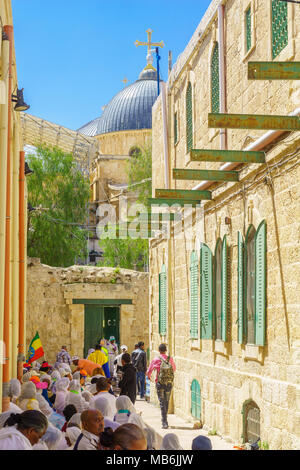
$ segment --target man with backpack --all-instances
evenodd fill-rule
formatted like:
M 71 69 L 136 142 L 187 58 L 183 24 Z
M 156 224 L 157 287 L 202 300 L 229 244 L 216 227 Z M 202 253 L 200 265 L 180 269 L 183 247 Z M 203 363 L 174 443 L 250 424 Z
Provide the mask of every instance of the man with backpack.
M 159 347 L 160 356 L 152 361 L 147 372 L 147 376 L 150 380 L 153 370 L 157 370 L 156 379 L 156 388 L 161 410 L 162 424 L 163 429 L 168 429 L 167 413 L 168 415 L 169 402 L 173 386 L 174 378 L 174 372 L 176 371 L 176 367 L 174 362 L 172 358 L 166 354 L 167 348 L 165 344 L 161 344 Z

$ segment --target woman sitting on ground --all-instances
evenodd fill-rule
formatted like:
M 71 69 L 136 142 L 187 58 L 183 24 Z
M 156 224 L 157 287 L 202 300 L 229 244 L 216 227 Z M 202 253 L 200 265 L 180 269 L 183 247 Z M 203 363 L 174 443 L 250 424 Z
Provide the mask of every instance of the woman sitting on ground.
M 146 427 L 140 415 L 137 414 L 135 409 L 129 397 L 122 395 L 116 399 L 116 406 L 117 412 L 114 417 L 114 421 L 120 424 L 120 425 L 130 423 L 136 424 L 138 426 L 142 429 Z
M 21 387 L 21 393 L 16 402 L 17 406 L 19 406 L 20 409 L 24 411 L 29 410 L 34 410 L 41 411 L 39 406 L 39 402 L 37 400 L 36 387 L 34 383 L 30 381 L 29 382 L 25 382 Z
M 45 433 L 48 427 L 48 421 L 44 414 L 36 410 L 27 410 L 20 414 L 12 414 L 6 422 L 4 428 L 0 430 L 0 450 L 32 450 L 32 446 L 38 443 L 41 438 Z
M 56 398 L 54 403 L 54 407 L 58 413 L 62 415 L 64 409 L 66 405 L 66 399 L 68 392 L 68 387 L 70 382 L 68 378 L 65 377 L 57 381 L 56 386 Z
M 104 418 L 104 427 L 106 428 L 110 427 L 113 431 L 117 429 L 120 425 L 120 424 L 109 419 L 110 409 L 110 405 L 107 399 L 103 396 L 98 396 L 93 402 L 93 407 L 101 412 Z
M 81 413 L 89 407 L 89 403 L 82 397 L 81 392 L 81 386 L 78 380 L 72 380 L 70 383 L 68 393 L 66 397 L 66 401 L 65 402 L 66 406 L 71 404 L 74 405 L 78 413 Z
M 129 423 L 122 425 L 114 431 L 110 428 L 106 428 L 103 432 L 100 437 L 100 444 L 102 449 L 113 450 L 147 450 L 147 441 L 145 433 L 141 428 L 134 424 Z
M 64 425 L 61 430 L 63 432 L 65 432 L 70 419 L 71 419 L 73 415 L 77 413 L 77 409 L 76 408 L 73 404 L 69 404 L 64 408 L 63 412 L 64 418 L 65 416 L 66 421 Z
M 169 433 L 165 435 L 162 442 L 162 445 L 160 450 L 183 450 L 183 449 L 180 445 L 179 439 L 178 438 L 176 434 L 173 433 Z

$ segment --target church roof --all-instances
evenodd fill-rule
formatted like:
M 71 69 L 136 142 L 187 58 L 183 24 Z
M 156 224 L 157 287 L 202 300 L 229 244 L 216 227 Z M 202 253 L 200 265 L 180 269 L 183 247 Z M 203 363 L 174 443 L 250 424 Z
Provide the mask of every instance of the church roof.
M 81 127 L 77 131 L 88 136 L 93 136 L 113 132 L 127 130 L 152 129 L 152 107 L 157 97 L 157 71 L 152 67 L 147 66 L 141 73 L 137 81 L 121 90 L 109 103 L 105 108 L 101 116 L 93 120 Z

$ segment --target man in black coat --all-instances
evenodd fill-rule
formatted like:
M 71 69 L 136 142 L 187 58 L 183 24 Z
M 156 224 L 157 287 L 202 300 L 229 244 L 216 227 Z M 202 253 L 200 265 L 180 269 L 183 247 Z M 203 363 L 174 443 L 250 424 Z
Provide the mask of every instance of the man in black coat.
M 138 389 L 140 393 L 140 398 L 143 399 L 145 395 L 145 376 L 147 369 L 147 356 L 145 351 L 144 350 L 144 341 L 143 343 L 142 341 L 138 343 L 138 350 L 133 352 L 137 354 L 134 355 L 134 357 L 132 352 L 132 363 L 135 368 L 137 372 L 137 381 Z
M 129 397 L 133 404 L 135 403 L 136 399 L 136 370 L 131 363 L 131 359 L 130 354 L 126 353 L 122 355 L 122 366 L 123 378 L 119 383 L 120 391 L 120 395 L 125 395 Z

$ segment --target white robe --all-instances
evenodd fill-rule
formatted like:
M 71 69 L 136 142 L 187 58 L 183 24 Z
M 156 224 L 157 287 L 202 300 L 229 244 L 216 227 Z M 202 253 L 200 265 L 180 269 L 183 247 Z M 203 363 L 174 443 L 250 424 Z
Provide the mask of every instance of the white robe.
M 21 432 L 17 430 L 15 426 L 10 427 L 6 427 L 0 430 L 0 450 L 32 450 L 32 446 L 29 440 Z

